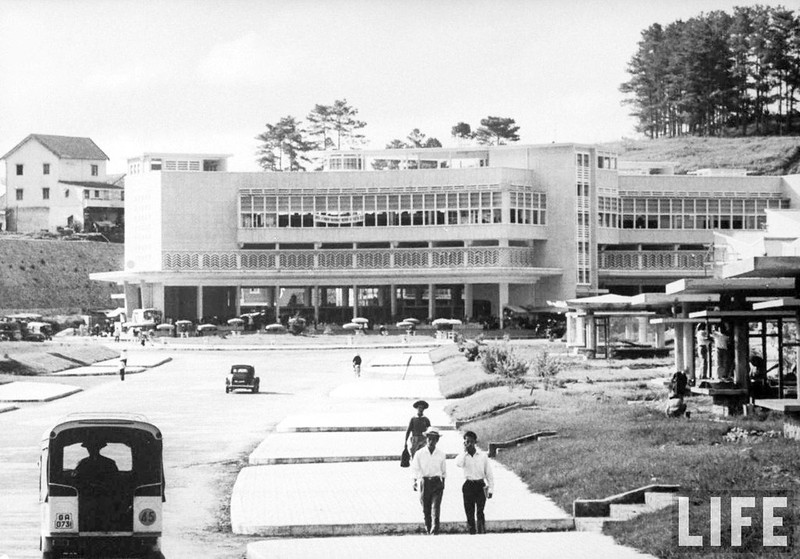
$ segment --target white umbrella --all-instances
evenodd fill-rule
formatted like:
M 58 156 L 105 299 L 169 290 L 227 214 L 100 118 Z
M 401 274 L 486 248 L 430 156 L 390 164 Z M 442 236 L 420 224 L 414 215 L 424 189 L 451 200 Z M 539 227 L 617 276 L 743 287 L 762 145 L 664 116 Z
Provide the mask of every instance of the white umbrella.
M 448 325 L 452 324 L 450 320 L 451 319 L 443 318 L 438 318 L 434 320 L 433 320 L 431 324 L 435 326 L 448 324 Z
M 369 319 L 368 319 L 361 317 L 356 317 L 351 320 L 352 323 L 359 324 L 367 324 L 369 323 Z
M 455 326 L 462 325 L 463 323 L 461 320 L 457 319 L 449 319 L 449 323 Z
M 192 321 L 183 319 L 182 320 L 178 320 L 175 324 L 178 325 L 191 325 L 192 323 Z
M 231 318 L 226 322 L 230 325 L 236 325 L 240 326 L 244 324 L 244 320 L 240 318 Z
M 202 324 L 197 327 L 197 330 L 202 332 L 205 331 L 217 330 L 217 326 L 213 324 Z
M 163 323 L 156 326 L 157 331 L 158 330 L 170 330 L 174 329 L 174 325 L 166 323 Z
M 347 323 L 342 326 L 342 328 L 349 330 L 363 329 L 363 324 L 354 323 L 350 322 L 352 323 Z
M 396 323 L 396 326 L 400 328 L 407 328 L 414 325 L 412 322 L 410 322 L 403 320 L 405 321 L 403 321 Z
M 282 324 L 278 323 L 272 323 L 274 324 L 270 324 L 265 327 L 265 330 L 274 331 L 280 331 L 285 330 L 285 328 Z
M 402 320 L 404 321 L 402 322 L 408 322 L 412 323 L 416 325 L 420 324 L 420 320 L 415 318 L 406 318 Z

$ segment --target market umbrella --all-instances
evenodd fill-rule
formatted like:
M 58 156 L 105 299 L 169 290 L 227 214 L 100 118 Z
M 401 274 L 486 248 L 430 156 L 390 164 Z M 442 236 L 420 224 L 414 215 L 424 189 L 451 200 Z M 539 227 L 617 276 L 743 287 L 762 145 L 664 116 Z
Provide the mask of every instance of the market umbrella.
M 368 319 L 361 317 L 356 317 L 351 320 L 352 323 L 359 324 L 367 324 L 369 323 L 369 319 Z
M 350 330 L 361 329 L 362 325 L 357 323 L 351 322 L 352 323 L 347 323 L 342 326 L 345 329 Z
M 431 324 L 435 326 L 439 325 L 443 325 L 448 324 L 446 325 L 450 325 L 453 323 L 449 320 L 451 319 L 443 318 L 438 318 L 434 320 L 433 320 Z
M 461 320 L 457 319 L 449 319 L 449 323 L 454 326 L 464 325 L 463 324 L 463 322 Z
M 202 332 L 209 331 L 213 331 L 218 329 L 216 325 L 212 324 L 202 324 L 197 327 L 198 331 Z
M 400 328 L 407 328 L 415 325 L 413 324 L 415 323 L 410 322 L 403 320 L 405 321 L 403 321 L 396 323 L 396 326 Z
M 234 326 L 240 326 L 244 324 L 244 320 L 240 318 L 232 318 L 228 320 L 227 321 L 228 324 Z
M 408 322 L 412 323 L 416 325 L 420 324 L 420 320 L 415 318 L 406 318 L 402 320 L 404 321 L 402 322 Z
M 157 330 L 172 330 L 176 327 L 174 325 L 166 323 L 163 323 L 158 325 L 156 327 Z
M 273 324 L 266 325 L 265 330 L 273 332 L 276 332 L 285 331 L 286 329 L 282 324 L 278 323 L 273 323 Z
M 179 325 L 187 325 L 187 326 L 192 324 L 192 321 L 183 319 L 181 320 L 179 320 L 174 324 Z

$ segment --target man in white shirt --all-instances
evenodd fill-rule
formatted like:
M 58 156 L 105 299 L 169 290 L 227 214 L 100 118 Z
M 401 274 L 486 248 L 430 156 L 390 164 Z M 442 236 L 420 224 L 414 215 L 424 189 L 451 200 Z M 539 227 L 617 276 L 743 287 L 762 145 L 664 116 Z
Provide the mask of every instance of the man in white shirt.
M 414 480 L 414 490 L 420 490 L 420 500 L 423 510 L 426 532 L 433 535 L 439 534 L 441 502 L 445 485 L 446 469 L 446 456 L 444 452 L 436 447 L 440 437 L 439 431 L 429 427 L 425 432 L 427 446 L 420 449 L 415 453 L 411 465 L 411 469 Z
M 456 458 L 456 466 L 463 469 L 465 477 L 465 481 L 462 488 L 464 507 L 470 534 L 480 534 L 485 533 L 485 523 L 484 510 L 486 499 L 492 497 L 494 486 L 493 472 L 488 456 L 476 447 L 477 435 L 470 430 L 464 433 L 464 451 Z M 476 524 L 476 511 L 477 513 L 477 527 Z

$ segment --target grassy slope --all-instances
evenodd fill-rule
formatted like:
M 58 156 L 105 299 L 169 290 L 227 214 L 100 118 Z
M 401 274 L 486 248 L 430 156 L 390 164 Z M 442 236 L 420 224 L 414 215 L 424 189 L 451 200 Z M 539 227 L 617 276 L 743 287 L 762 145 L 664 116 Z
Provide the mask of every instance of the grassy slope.
M 686 138 L 650 140 L 626 140 L 602 145 L 618 153 L 621 160 L 656 161 L 670 161 L 678 163 L 676 173 L 682 174 L 688 171 L 704 168 L 745 168 L 753 175 L 780 175 L 800 173 L 800 137 L 707 138 L 685 137 Z
M 89 273 L 121 270 L 123 263 L 123 245 L 91 242 L 73 242 L 53 240 L 36 240 L 18 239 L 0 236 L 0 314 L 16 310 L 59 309 L 63 312 L 76 312 L 82 309 L 95 308 L 106 308 L 113 305 L 110 294 L 119 291 L 117 285 L 89 280 Z
M 787 438 L 762 436 L 736 442 L 726 440 L 726 433 L 734 427 L 781 432 L 782 420 L 772 413 L 759 418 L 720 418 L 709 414 L 707 398 L 690 398 L 687 403 L 694 413 L 691 420 L 665 418 L 663 410 L 666 388 L 658 390 L 659 401 L 648 402 L 654 389 L 639 379 L 626 382 L 597 382 L 616 376 L 619 370 L 583 370 L 564 377 L 592 379 L 549 390 L 533 390 L 533 408 L 516 410 L 497 417 L 474 421 L 463 427 L 477 431 L 484 447 L 490 441 L 506 441 L 540 430 L 556 430 L 558 437 L 503 450 L 497 459 L 518 474 L 534 492 L 547 495 L 567 511 L 577 498 L 600 498 L 653 483 L 677 483 L 697 503 L 708 502 L 708 497 L 743 490 L 797 490 L 800 486 L 795 467 L 800 459 L 800 444 Z M 685 557 L 732 557 L 754 559 L 758 557 L 780 557 L 786 555 L 765 553 L 758 549 L 736 554 L 678 550 L 672 540 L 674 508 L 610 526 L 606 530 L 621 542 L 662 558 Z M 453 376 L 460 376 L 464 385 L 474 381 L 476 392 L 471 396 L 455 400 L 447 407 L 455 419 L 467 419 L 485 411 L 488 399 L 495 408 L 501 399 L 509 403 L 529 398 L 528 389 L 484 388 L 480 363 L 463 363 L 457 367 L 448 360 L 436 365 L 442 387 L 455 384 Z M 693 533 L 704 533 L 708 542 L 708 527 L 699 527 Z M 660 362 L 652 362 L 655 374 L 663 370 Z M 699 517 L 708 519 L 706 507 Z

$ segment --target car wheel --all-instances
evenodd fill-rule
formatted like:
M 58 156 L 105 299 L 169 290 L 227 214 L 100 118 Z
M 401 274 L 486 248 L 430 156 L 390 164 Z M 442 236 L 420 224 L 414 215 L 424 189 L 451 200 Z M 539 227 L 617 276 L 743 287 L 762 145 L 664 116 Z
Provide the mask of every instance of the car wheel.
M 226 394 L 230 393 L 230 387 L 228 386 L 225 387 L 225 392 Z
M 258 380 L 257 380 L 254 385 L 252 391 L 252 393 L 258 393 L 260 388 Z

